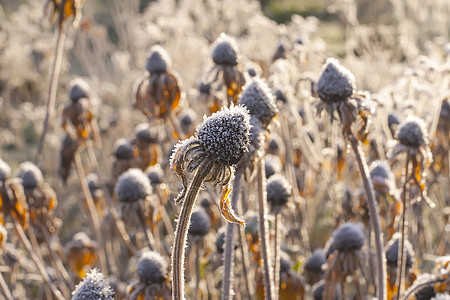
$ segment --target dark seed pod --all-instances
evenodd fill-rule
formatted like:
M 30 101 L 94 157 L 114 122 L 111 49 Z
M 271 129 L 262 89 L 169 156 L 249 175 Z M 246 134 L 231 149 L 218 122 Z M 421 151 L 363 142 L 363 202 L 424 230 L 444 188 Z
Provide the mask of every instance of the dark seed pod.
M 44 180 L 43 175 L 40 169 L 34 164 L 30 162 L 23 162 L 19 167 L 19 172 L 18 177 L 22 180 L 22 184 L 24 188 L 31 188 L 29 189 L 35 188 L 39 185 L 43 184 Z
M 418 290 L 415 294 L 415 299 L 420 300 L 427 300 L 436 299 L 432 297 L 436 297 L 436 293 L 434 287 L 431 285 L 426 285 L 426 286 Z M 422 283 L 425 281 L 430 281 L 428 280 L 433 279 L 433 275 L 424 273 L 424 274 L 419 275 L 419 276 L 414 283 L 414 285 Z
M 73 162 L 75 158 L 75 155 L 79 145 L 77 140 L 72 138 L 70 135 L 66 134 L 63 140 L 62 145 L 60 152 L 60 164 L 58 172 L 59 176 L 60 175 L 64 182 L 66 182 L 68 177 L 69 177 Z
M 136 272 L 140 282 L 149 285 L 155 283 L 159 284 L 165 281 L 168 275 L 168 265 L 166 261 L 159 253 L 152 251 L 146 251 L 141 254 L 138 261 L 137 266 Z
M 273 55 L 272 60 L 273 61 L 277 60 L 278 59 L 285 59 L 286 57 L 286 49 L 283 43 L 280 43 L 277 49 Z
M 183 133 L 187 135 L 192 133 L 193 132 L 197 117 L 195 113 L 192 109 L 185 109 L 180 115 L 180 119 L 179 117 L 181 129 L 183 130 Z
M 292 267 L 292 261 L 290 257 L 286 252 L 282 251 L 280 253 L 280 272 L 285 272 L 289 271 Z
M 158 133 L 157 129 L 151 126 L 150 124 L 146 123 L 141 123 L 135 127 L 133 140 L 136 140 L 144 142 L 151 144 L 152 143 L 158 143 Z
M 73 102 L 77 102 L 79 99 L 84 98 L 89 98 L 89 92 L 90 88 L 87 82 L 80 78 L 79 78 L 72 80 L 69 84 L 70 88 L 69 93 L 69 97 Z
M 272 211 L 280 209 L 285 206 L 291 196 L 292 192 L 292 187 L 287 181 L 285 177 L 279 174 L 275 174 L 268 179 L 266 187 L 267 195 L 267 200 L 270 206 Z
M 96 190 L 100 189 L 101 187 L 100 180 L 97 174 L 95 173 L 91 173 L 87 175 L 86 174 L 86 179 L 88 187 L 92 195 L 94 195 Z
M 210 94 L 211 89 L 211 85 L 210 84 L 205 82 L 201 82 L 198 86 L 198 89 L 200 93 L 206 94 Z
M 352 95 L 356 87 L 355 82 L 355 77 L 351 71 L 341 65 L 336 58 L 328 58 L 325 64 L 321 75 L 318 82 L 317 88 L 318 94 L 321 100 L 325 102 L 339 102 L 344 101 Z
M 314 300 L 323 300 L 323 296 L 325 289 L 325 282 L 326 281 L 322 280 L 318 282 L 312 287 L 313 291 L 313 294 Z M 339 299 L 338 293 L 336 290 L 335 294 L 335 298 L 336 300 Z
M 312 254 L 306 261 L 304 267 L 307 270 L 318 273 L 323 272 L 322 267 L 326 262 L 326 258 L 324 253 L 322 249 L 321 250 L 320 248 L 315 250 Z
M 346 222 L 348 223 L 341 224 L 334 232 L 333 235 L 333 239 L 330 248 L 345 252 L 345 251 L 358 250 L 364 245 L 365 238 L 362 225 L 359 223 Z
M 396 267 L 398 262 L 399 240 L 400 236 L 397 232 L 387 244 L 385 248 L 386 258 L 387 264 Z M 411 244 L 408 240 L 405 240 L 406 256 L 406 267 L 409 268 L 413 265 L 414 259 L 414 251 Z
M 213 114 L 209 117 L 204 119 L 203 123 L 197 128 L 197 136 L 200 143 L 210 158 L 220 163 L 228 165 L 233 165 L 237 163 L 248 149 L 249 141 L 250 121 L 250 117 L 247 110 L 241 106 L 232 106 L 231 108 L 223 107 L 220 111 Z
M 196 236 L 204 236 L 208 234 L 211 228 L 211 221 L 208 215 L 204 209 L 203 208 L 199 208 L 193 212 L 191 218 L 191 223 L 188 232 L 189 235 Z
M 114 292 L 110 286 L 108 281 L 102 273 L 95 269 L 94 269 L 89 273 L 88 273 L 81 283 L 78 284 L 73 292 L 73 300 L 114 300 Z
M 121 175 L 118 179 L 115 189 L 118 196 L 118 201 L 125 203 L 130 203 L 145 199 L 152 193 L 152 188 L 150 184 L 149 180 L 145 174 L 139 169 L 130 169 Z
M 239 60 L 238 52 L 239 52 L 236 42 L 223 33 L 222 33 L 216 41 L 213 48 L 212 58 L 215 64 L 222 65 L 229 65 L 234 66 L 238 64 Z
M 156 45 L 151 48 L 150 54 L 147 60 L 146 65 L 146 69 L 150 74 L 157 73 L 161 73 L 166 72 L 168 68 L 170 68 L 172 63 L 170 58 L 165 49 L 158 45 Z
M 4 161 L 1 158 L 0 161 L 0 182 L 3 182 L 10 177 L 11 173 L 11 169 L 9 165 Z
M 387 193 L 392 190 L 395 186 L 395 179 L 390 167 L 386 162 L 382 161 L 374 161 L 370 166 L 370 176 L 374 186 L 375 191 L 385 193 Z
M 123 159 L 128 160 L 133 158 L 134 154 L 131 143 L 125 139 L 120 139 L 116 140 L 114 147 L 114 153 L 113 151 L 114 156 L 118 159 Z
M 409 116 L 405 121 L 400 124 L 398 128 L 396 133 L 396 137 L 400 143 L 406 146 L 414 148 L 418 148 L 422 146 L 428 145 L 429 141 L 428 140 L 428 135 L 425 122 L 421 119 L 413 116 Z
M 149 179 L 151 184 L 154 185 L 163 183 L 164 173 L 164 172 L 160 166 L 158 165 L 156 166 L 151 166 L 146 170 L 146 174 Z
M 226 229 L 226 227 L 221 227 L 223 228 L 220 228 L 217 234 L 216 242 L 215 243 L 218 253 L 223 254 L 225 245 Z M 234 249 L 235 251 L 238 247 L 235 240 L 234 247 Z
M 274 95 L 276 99 L 277 100 L 282 102 L 285 103 L 287 102 L 287 100 L 284 94 L 281 90 L 277 89 L 274 93 Z
M 282 168 L 281 160 L 278 156 L 271 154 L 266 154 L 264 157 L 264 163 L 265 167 L 266 179 L 270 178 L 271 176 L 280 172 L 281 172 Z

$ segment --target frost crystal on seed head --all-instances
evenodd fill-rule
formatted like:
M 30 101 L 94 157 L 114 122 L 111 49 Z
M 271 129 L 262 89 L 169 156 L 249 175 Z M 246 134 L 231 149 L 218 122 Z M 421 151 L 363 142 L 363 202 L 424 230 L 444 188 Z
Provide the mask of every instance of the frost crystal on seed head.
M 134 154 L 131 143 L 125 139 L 121 138 L 116 141 L 114 147 L 114 156 L 119 159 L 132 159 L 134 156 Z
M 158 45 L 156 45 L 151 48 L 151 51 L 146 63 L 146 69 L 150 74 L 155 73 L 162 73 L 166 71 L 167 69 L 171 67 L 171 60 L 168 54 L 165 50 L 165 49 Z
M 274 98 L 267 85 L 265 82 L 258 78 L 253 78 L 253 80 L 248 82 L 243 88 L 243 92 L 239 96 L 239 104 L 246 106 L 252 116 L 254 116 L 261 122 L 264 127 L 267 127 L 271 121 L 275 116 L 278 112 Z
M 69 82 L 70 89 L 69 92 L 69 98 L 73 101 L 75 102 L 82 98 L 89 98 L 89 92 L 90 88 L 87 82 L 80 78 L 77 78 Z
M 223 32 L 216 41 L 213 47 L 213 51 L 212 56 L 213 60 L 216 64 L 223 65 L 231 65 L 233 66 L 238 64 L 239 60 L 238 53 L 239 51 L 236 42 L 225 34 Z
M 140 282 L 145 284 L 160 283 L 164 282 L 166 279 L 168 271 L 167 272 L 168 265 L 166 261 L 159 253 L 152 251 L 146 251 L 140 255 L 137 265 L 137 274 Z
M 218 162 L 228 165 L 233 165 L 237 163 L 248 149 L 249 141 L 250 121 L 250 116 L 245 108 L 241 106 L 231 106 L 230 108 L 224 107 L 219 111 L 204 119 L 203 123 L 197 128 L 197 137 L 204 150 L 210 158 Z
M 332 248 L 336 249 L 340 251 L 348 251 L 356 249 L 360 249 L 363 245 L 365 240 L 363 229 L 360 223 L 347 222 L 341 225 L 334 231 L 333 236 Z
M 34 188 L 43 183 L 44 181 L 43 175 L 41 171 L 36 165 L 31 162 L 23 162 L 19 167 L 19 172 L 18 177 L 22 180 L 22 184 L 24 188 Z
M 9 178 L 11 173 L 11 169 L 9 165 L 4 161 L 0 158 L 0 182 L 2 182 Z
M 110 286 L 108 281 L 103 274 L 96 269 L 94 269 L 89 273 L 88 273 L 81 283 L 78 284 L 73 292 L 73 300 L 114 300 L 114 291 Z
M 337 102 L 344 101 L 351 96 L 356 87 L 355 82 L 355 77 L 351 71 L 341 65 L 336 58 L 328 58 L 325 64 L 321 75 L 319 79 L 317 88 L 320 99 L 326 102 Z
M 413 116 L 409 116 L 406 120 L 400 124 L 398 128 L 396 133 L 396 137 L 399 141 L 403 145 L 415 148 L 422 146 L 428 145 L 429 141 L 428 140 L 428 135 L 425 122 L 420 118 Z
M 276 175 L 271 176 L 267 182 L 266 191 L 267 189 L 267 199 L 272 209 L 275 207 L 281 207 L 287 203 L 292 193 L 292 188 L 285 178 L 285 177 L 279 174 L 274 174 Z
M 131 169 L 119 176 L 116 186 L 116 192 L 118 196 L 118 201 L 129 203 L 144 199 L 149 196 L 152 192 L 152 188 L 150 184 L 149 180 L 145 174 L 139 169 Z
M 211 221 L 208 215 L 204 209 L 201 208 L 194 211 L 191 216 L 191 221 L 190 226 L 188 232 L 189 235 L 203 236 L 207 235 L 211 227 Z

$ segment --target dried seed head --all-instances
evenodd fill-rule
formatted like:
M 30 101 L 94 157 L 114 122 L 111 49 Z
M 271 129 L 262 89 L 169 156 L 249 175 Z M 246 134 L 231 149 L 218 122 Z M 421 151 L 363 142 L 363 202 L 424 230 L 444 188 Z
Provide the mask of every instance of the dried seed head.
M 250 145 L 253 150 L 259 150 L 264 144 L 264 138 L 265 140 L 264 134 L 264 130 L 261 123 L 258 119 L 253 116 L 250 119 L 250 123 L 251 127 L 250 132 Z
M 192 127 L 196 125 L 195 124 L 197 117 L 195 113 L 192 109 L 185 109 L 180 115 L 179 121 L 180 119 L 180 124 L 181 128 L 185 134 L 187 134 L 192 133 L 192 132 L 194 128 Z
M 374 186 L 374 189 L 378 192 L 383 193 L 387 193 L 392 190 L 395 186 L 395 179 L 393 174 L 388 163 L 384 161 L 374 161 L 370 166 L 370 176 Z
M 267 200 L 270 204 L 271 210 L 279 209 L 285 206 L 291 196 L 292 192 L 292 187 L 287 181 L 285 177 L 279 174 L 275 174 L 268 179 L 266 187 L 267 195 Z
M 6 179 L 10 177 L 11 173 L 11 169 L 9 165 L 4 161 L 0 158 L 0 182 L 4 182 Z
M 266 154 L 264 157 L 264 163 L 265 167 L 266 179 L 270 178 L 273 175 L 277 173 L 281 172 L 282 168 L 281 160 L 278 156 L 271 154 Z
M 218 253 L 222 254 L 224 251 L 225 243 L 226 231 L 226 227 L 223 227 L 219 229 L 215 243 L 217 250 Z M 235 247 L 236 249 L 236 246 Z
M 151 166 L 146 170 L 146 174 L 149 179 L 151 184 L 154 185 L 163 183 L 164 172 L 162 168 L 158 165 L 154 165 L 156 166 Z
M 77 78 L 69 82 L 70 91 L 69 89 L 69 98 L 74 102 L 75 102 L 82 98 L 89 98 L 89 92 L 90 88 L 87 82 L 80 78 Z
M 320 99 L 325 102 L 339 102 L 344 101 L 351 96 L 356 87 L 355 84 L 355 77 L 351 71 L 341 65 L 336 58 L 328 58 L 324 65 L 323 70 L 318 82 L 317 88 Z
M 399 242 L 400 236 L 397 232 L 387 244 L 385 248 L 385 251 L 387 264 L 396 267 L 397 265 L 398 260 Z M 409 268 L 411 267 L 414 261 L 414 252 L 413 248 L 411 244 L 408 240 L 405 240 L 406 256 L 406 267 Z
M 326 258 L 324 253 L 322 249 L 318 248 L 312 254 L 306 261 L 304 267 L 305 269 L 310 271 L 319 273 L 323 272 L 322 267 L 326 262 Z
M 23 162 L 19 167 L 19 172 L 18 177 L 22 180 L 22 184 L 24 188 L 34 188 L 41 184 L 43 184 L 44 180 L 43 175 L 41 171 L 36 165 L 31 162 Z
M 276 99 L 277 100 L 282 102 L 285 103 L 287 102 L 287 100 L 284 94 L 281 90 L 277 89 L 274 93 L 274 95 Z
M 336 249 L 339 251 L 348 251 L 361 249 L 364 243 L 365 239 L 363 228 L 360 223 L 347 222 L 341 225 L 334 231 L 333 236 L 332 248 Z
M 142 199 L 146 199 L 152 192 L 152 188 L 150 184 L 149 180 L 142 170 L 133 168 L 122 174 L 118 179 L 115 189 L 118 196 L 118 201 L 126 203 L 130 203 L 138 201 Z
M 313 291 L 313 294 L 314 300 L 322 300 L 325 289 L 325 282 L 326 281 L 322 280 L 318 282 L 312 287 Z M 335 294 L 335 300 L 339 299 L 338 292 L 336 289 Z
M 159 253 L 152 251 L 144 251 L 140 256 L 137 265 L 137 275 L 140 282 L 149 285 L 155 283 L 161 284 L 166 280 L 168 273 L 168 265 L 166 261 Z
M 273 53 L 272 61 L 274 61 L 278 59 L 285 59 L 286 57 L 286 49 L 283 43 L 280 43 L 276 50 L 274 54 Z
M 204 236 L 208 234 L 211 228 L 211 221 L 208 215 L 204 209 L 203 208 L 199 208 L 192 212 L 191 219 L 190 228 L 189 226 L 188 234 L 194 236 Z
M 415 299 L 418 300 L 426 300 L 435 299 L 436 293 L 434 287 L 430 285 L 428 285 L 419 290 L 415 293 Z M 443 298 L 446 299 L 450 299 L 450 298 Z
M 103 274 L 96 269 L 94 269 L 89 273 L 88 273 L 81 283 L 78 284 L 73 292 L 73 300 L 114 300 L 114 292 L 110 286 L 108 281 Z
M 239 96 L 239 104 L 246 106 L 252 116 L 254 116 L 262 123 L 263 127 L 267 127 L 273 118 L 277 115 L 278 111 L 274 98 L 267 85 L 265 82 L 258 78 L 254 78 L 244 86 L 243 91 Z
M 428 135 L 425 122 L 421 119 L 417 117 L 413 116 L 409 116 L 406 120 L 400 124 L 398 128 L 396 133 L 396 137 L 399 141 L 402 144 L 409 147 L 418 148 L 422 146 L 428 145 L 429 141 L 428 140 Z
M 97 247 L 97 243 L 90 238 L 86 233 L 82 232 L 77 232 L 72 238 L 72 240 L 67 243 L 65 247 L 66 247 L 66 251 L 69 252 L 73 250 L 77 250 L 85 248 L 94 249 L 98 248 Z
M 218 162 L 228 165 L 236 164 L 242 157 L 244 153 L 248 150 L 250 125 L 250 117 L 247 110 L 243 107 L 239 106 L 233 106 L 229 108 L 224 107 L 219 111 L 204 119 L 203 123 L 197 128 L 197 135 L 199 142 L 210 158 Z
M 280 272 L 286 272 L 290 270 L 292 266 L 292 261 L 290 257 L 286 252 L 282 251 L 280 253 Z
M 95 173 L 88 173 L 90 174 L 86 175 L 86 181 L 89 189 L 92 195 L 93 193 L 93 196 L 96 190 L 101 188 L 100 181 L 98 175 Z
M 172 63 L 170 58 L 168 54 L 165 50 L 165 49 L 158 45 L 156 45 L 151 48 L 150 54 L 147 60 L 146 65 L 146 69 L 150 74 L 155 73 L 161 73 L 166 72 L 168 68 L 170 68 Z
M 390 113 L 388 116 L 388 125 L 390 129 L 393 125 L 397 125 L 401 123 L 400 122 L 397 115 L 394 113 Z
M 223 32 L 215 42 L 213 49 L 212 58 L 215 63 L 219 65 L 229 65 L 233 66 L 237 65 L 240 59 L 238 53 L 239 51 L 236 42 L 225 34 Z
M 125 139 L 121 138 L 116 141 L 114 147 L 114 153 L 113 151 L 114 156 L 118 159 L 123 159 L 128 160 L 133 158 L 134 154 L 131 143 Z
M 200 93 L 206 94 L 210 94 L 211 89 L 211 85 L 208 83 L 202 81 L 198 86 L 198 89 Z
M 156 128 L 147 123 L 141 123 L 135 127 L 134 134 L 134 140 L 137 140 L 149 143 L 158 143 L 158 132 Z

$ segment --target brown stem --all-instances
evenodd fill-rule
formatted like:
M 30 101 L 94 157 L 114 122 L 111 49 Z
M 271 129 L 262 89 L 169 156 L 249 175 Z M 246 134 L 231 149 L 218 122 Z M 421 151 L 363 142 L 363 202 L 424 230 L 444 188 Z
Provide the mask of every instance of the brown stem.
M 65 37 L 64 26 L 59 26 L 58 34 L 55 48 L 56 50 L 52 67 L 51 69 L 49 86 L 46 111 L 46 115 L 43 126 L 43 131 L 41 135 L 37 149 L 36 157 L 35 155 L 33 162 L 37 165 L 42 156 L 43 145 L 44 145 L 46 135 L 48 131 L 49 123 L 50 119 L 52 116 L 54 109 L 56 98 L 57 89 L 63 54 Z
M 274 229 L 275 234 L 274 239 L 275 244 L 274 247 L 274 279 L 275 287 L 274 285 L 275 291 L 275 299 L 279 299 L 280 274 L 280 247 L 281 239 L 279 230 L 279 226 L 280 216 L 278 212 L 276 214 L 275 212 Z
M 199 166 L 186 193 L 176 227 L 174 244 L 172 254 L 172 296 L 172 300 L 184 300 L 184 270 L 183 270 L 188 229 L 189 227 L 192 211 L 200 188 L 204 180 L 211 170 L 213 165 L 212 161 L 206 161 Z
M 375 198 L 372 184 L 367 164 L 360 149 L 358 140 L 350 133 L 349 139 L 358 164 L 366 193 L 370 216 L 370 217 L 374 231 L 375 243 L 377 260 L 378 294 L 378 300 L 384 300 L 387 298 L 386 279 L 386 273 L 385 254 L 383 250 L 383 240 L 380 223 L 378 210 Z
M 195 270 L 196 278 L 194 295 L 194 299 L 198 299 L 198 295 L 200 282 L 200 264 L 199 260 L 200 256 L 200 241 L 196 241 L 195 246 Z
M 265 171 L 264 167 L 264 163 L 261 158 L 258 163 L 257 170 L 258 201 L 258 209 L 259 213 L 258 217 L 259 229 L 259 235 L 261 246 L 262 257 L 263 261 L 264 279 L 265 299 L 270 300 L 274 299 L 274 294 L 272 260 L 269 243 L 268 230 L 268 225 L 266 217 L 267 213 L 266 196 L 267 198 L 266 190 Z
M 7 300 L 14 300 L 14 299 L 10 290 L 9 289 L 7 284 L 1 272 L 0 273 L 0 287 L 3 293 L 3 294 Z
M 251 284 L 249 278 L 249 263 L 248 254 L 249 252 L 245 238 L 245 230 L 243 226 L 240 226 L 238 231 L 239 241 L 240 245 L 239 245 L 242 262 L 242 265 L 243 273 L 247 299 L 251 300 L 253 299 L 251 290 L 252 290 Z

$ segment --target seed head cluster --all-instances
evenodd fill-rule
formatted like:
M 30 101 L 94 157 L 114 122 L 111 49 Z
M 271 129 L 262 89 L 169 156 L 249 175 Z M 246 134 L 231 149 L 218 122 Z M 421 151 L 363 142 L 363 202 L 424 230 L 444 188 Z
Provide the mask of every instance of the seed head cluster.
M 41 171 L 37 166 L 30 162 L 25 162 L 21 164 L 20 163 L 18 177 L 22 180 L 22 184 L 24 188 L 34 188 L 43 183 L 44 181 L 43 175 Z
M 238 48 L 235 41 L 226 35 L 222 33 L 216 41 L 213 48 L 212 58 L 215 64 L 222 65 L 229 65 L 234 66 L 238 64 L 239 60 L 238 52 L 239 52 Z
M 400 124 L 398 128 L 396 133 L 396 137 L 400 143 L 406 146 L 414 148 L 418 148 L 422 146 L 428 145 L 429 141 L 428 140 L 428 135 L 425 122 L 421 119 L 413 116 L 409 116 L 405 121 Z
M 114 300 L 114 292 L 110 286 L 108 281 L 103 274 L 96 269 L 94 269 L 89 273 L 88 273 L 81 283 L 77 285 L 73 293 L 73 300 Z
M 121 139 L 117 140 L 114 146 L 114 156 L 118 159 L 132 159 L 134 156 L 134 154 L 131 143 L 125 139 Z
M 170 68 L 171 64 L 171 60 L 165 49 L 158 45 L 156 45 L 151 48 L 151 52 L 147 60 L 146 65 L 146 69 L 150 74 L 157 73 L 161 73 L 166 72 L 168 68 Z
M 333 236 L 332 248 L 342 252 L 361 249 L 364 243 L 365 239 L 363 229 L 360 223 L 347 222 L 341 225 L 334 231 Z
M 168 264 L 164 258 L 158 253 L 153 251 L 147 251 L 142 253 L 138 261 L 137 266 L 137 274 L 140 282 L 148 285 L 155 283 L 161 283 L 165 281 L 167 277 L 168 273 Z
M 339 102 L 344 101 L 351 96 L 356 87 L 355 82 L 355 77 L 351 71 L 341 65 L 336 58 L 328 58 L 325 64 L 321 75 L 319 79 L 317 88 L 320 99 L 326 102 Z
M 267 192 L 267 199 L 272 209 L 284 206 L 288 201 L 292 193 L 292 188 L 285 178 L 285 177 L 279 174 L 275 174 L 268 179 L 266 188 Z
M 118 200 L 123 203 L 132 203 L 140 200 L 145 199 L 152 193 L 152 188 L 149 181 L 148 177 L 139 169 L 135 169 L 133 168 L 122 174 L 118 179 L 116 187 L 116 192 L 118 196 Z
M 210 158 L 218 162 L 228 165 L 236 164 L 247 150 L 249 145 L 250 119 L 248 112 L 244 107 L 238 106 L 232 106 L 231 108 L 224 107 L 220 111 L 213 114 L 209 117 L 204 119 L 203 123 L 197 128 L 197 136 L 200 143 L 204 150 Z
M 69 98 L 74 102 L 75 102 L 82 98 L 89 98 L 89 92 L 90 88 L 87 82 L 80 78 L 79 78 L 72 80 L 69 84 L 70 88 L 69 93 Z

